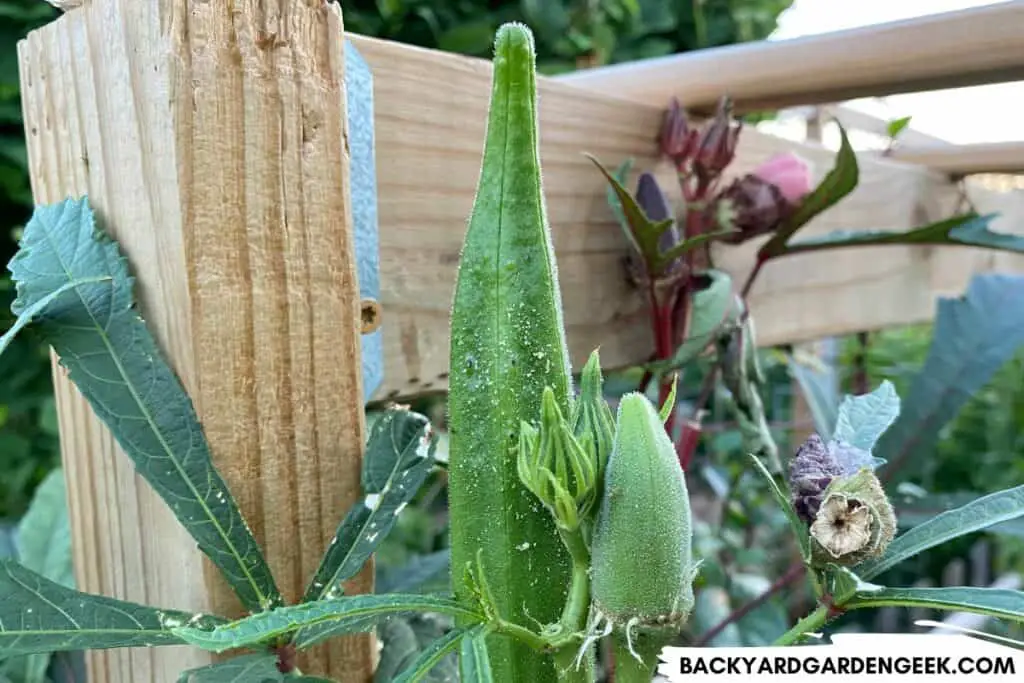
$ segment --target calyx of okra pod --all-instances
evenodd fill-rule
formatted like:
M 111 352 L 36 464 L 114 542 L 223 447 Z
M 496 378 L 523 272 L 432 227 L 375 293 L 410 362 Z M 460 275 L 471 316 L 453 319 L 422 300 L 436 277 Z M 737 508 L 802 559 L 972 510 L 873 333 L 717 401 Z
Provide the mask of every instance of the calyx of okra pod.
M 848 444 L 832 441 L 827 444 L 817 435 L 812 435 L 800 448 L 790 464 L 790 484 L 793 503 L 799 517 L 808 524 L 811 538 L 811 563 L 820 567 L 830 563 L 853 567 L 867 559 L 881 555 L 894 537 L 896 526 L 895 513 L 873 469 L 876 462 L 869 453 Z
M 589 626 L 592 638 L 615 631 L 632 643 L 637 635 L 671 638 L 687 620 L 694 603 L 692 584 L 699 564 L 692 557 L 692 532 L 689 496 L 673 445 L 664 428 L 657 410 L 643 394 L 629 393 L 619 403 L 614 444 L 606 469 L 603 495 L 592 540 L 592 612 Z

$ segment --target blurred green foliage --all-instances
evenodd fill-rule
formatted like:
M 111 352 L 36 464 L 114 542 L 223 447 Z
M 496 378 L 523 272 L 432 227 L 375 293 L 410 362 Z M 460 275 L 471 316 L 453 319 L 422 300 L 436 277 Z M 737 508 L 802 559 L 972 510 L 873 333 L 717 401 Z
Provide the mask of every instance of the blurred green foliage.
M 17 338 L 11 348 L 0 357 L 0 508 L 0 518 L 18 517 L 25 512 L 34 489 L 58 462 L 56 421 L 47 351 L 32 339 L 31 334 Z M 14 254 L 18 232 L 31 213 L 32 201 L 27 172 L 27 162 L 18 85 L 17 42 L 32 29 L 51 20 L 57 11 L 41 0 L 0 0 L 0 259 L 5 265 Z M 0 282 L 0 330 L 6 330 L 14 320 L 9 311 L 15 291 L 5 272 Z
M 478 0 L 341 0 L 347 31 L 481 57 L 489 57 L 495 30 L 505 21 L 522 21 L 536 33 L 538 70 L 549 75 L 588 66 L 636 60 L 700 48 L 763 39 L 775 29 L 777 16 L 792 4 L 792 0 L 492 0 L 485 2 Z

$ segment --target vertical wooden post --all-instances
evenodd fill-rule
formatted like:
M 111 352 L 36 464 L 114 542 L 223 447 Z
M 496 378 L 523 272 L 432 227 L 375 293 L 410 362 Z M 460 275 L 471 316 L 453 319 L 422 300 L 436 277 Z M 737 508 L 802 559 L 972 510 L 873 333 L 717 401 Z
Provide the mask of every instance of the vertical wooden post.
M 348 506 L 357 499 L 365 431 L 359 355 L 359 309 L 348 186 L 348 152 L 343 79 L 343 32 L 340 10 L 320 0 L 94 0 L 30 35 L 19 47 L 25 121 L 34 197 L 38 204 L 88 194 L 101 220 L 122 244 L 135 274 L 141 311 L 195 402 L 217 463 L 266 553 L 286 599 L 297 600 Z M 148 604 L 238 615 L 240 606 L 164 505 L 140 478 L 59 368 L 55 377 L 72 521 L 77 582 L 80 589 Z M 181 648 L 97 652 L 90 657 L 92 683 L 173 682 L 183 668 L 204 663 L 203 654 Z M 375 655 L 370 636 L 337 640 L 299 663 L 303 670 L 350 683 L 370 681 Z M 369 568 L 347 588 L 362 593 L 372 586 Z

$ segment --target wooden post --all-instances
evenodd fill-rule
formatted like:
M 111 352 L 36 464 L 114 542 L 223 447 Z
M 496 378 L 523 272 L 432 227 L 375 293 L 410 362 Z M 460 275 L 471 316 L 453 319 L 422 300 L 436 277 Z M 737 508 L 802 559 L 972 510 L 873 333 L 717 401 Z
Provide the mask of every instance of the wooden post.
M 141 311 L 195 402 L 217 464 L 266 553 L 287 600 L 297 600 L 346 510 L 357 498 L 365 430 L 359 356 L 359 310 L 348 187 L 342 20 L 338 7 L 316 0 L 236 0 L 232 3 L 197 0 L 94 0 L 30 35 L 19 47 L 25 125 L 35 202 L 44 204 L 87 193 L 101 220 L 122 244 L 135 274 Z M 148 486 L 59 369 L 55 371 L 63 454 L 67 475 L 77 582 L 80 589 L 153 605 L 239 615 L 237 601 Z M 89 657 L 92 683 L 173 682 L 184 667 L 203 664 L 204 656 L 191 648 L 99 651 Z M 351 683 L 370 681 L 375 655 L 370 636 L 336 639 L 300 662 L 302 670 Z M 346 589 L 362 593 L 372 587 L 369 568 Z

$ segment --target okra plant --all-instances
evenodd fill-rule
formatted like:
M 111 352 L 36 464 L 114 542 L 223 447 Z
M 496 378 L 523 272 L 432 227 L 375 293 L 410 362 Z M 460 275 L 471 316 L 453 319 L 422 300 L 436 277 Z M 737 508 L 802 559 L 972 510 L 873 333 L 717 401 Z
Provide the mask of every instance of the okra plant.
M 397 614 L 438 613 L 454 617 L 455 626 L 422 649 L 393 681 L 434 680 L 434 668 L 456 653 L 461 681 L 528 683 L 595 681 L 598 644 L 610 640 L 617 683 L 650 682 L 662 647 L 679 637 L 692 614 L 702 558 L 696 557 L 687 482 L 670 432 L 677 384 L 671 378 L 657 404 L 641 392 L 629 392 L 613 411 L 605 399 L 599 354 L 593 351 L 575 389 L 567 350 L 555 260 L 545 212 L 538 143 L 533 37 L 525 26 L 508 24 L 496 36 L 490 108 L 480 178 L 459 267 L 451 324 L 449 484 L 452 594 L 405 593 L 344 595 L 343 582 L 359 571 L 435 464 L 436 435 L 425 417 L 399 407 L 383 412 L 371 429 L 362 477 L 363 497 L 346 515 L 299 604 L 285 604 L 267 562 L 213 463 L 193 406 L 134 308 L 132 278 L 116 244 L 97 224 L 86 197 L 37 208 L 10 268 L 18 287 L 17 324 L 0 339 L 0 353 L 14 335 L 30 325 L 51 345 L 71 378 L 149 482 L 233 588 L 248 614 L 240 620 L 125 602 L 66 588 L 10 560 L 0 564 L 0 657 L 70 650 L 189 644 L 216 653 L 242 649 L 243 653 L 182 674 L 181 682 L 322 680 L 296 670 L 296 652 L 334 637 L 370 630 Z M 867 582 L 900 561 L 951 538 L 1024 514 L 1024 488 L 993 494 L 897 535 L 895 515 L 876 471 L 882 463 L 873 451 L 899 418 L 899 401 L 890 384 L 842 402 L 830 434 L 810 439 L 790 461 L 788 493 L 758 456 L 778 457 L 769 436 L 751 445 L 750 469 L 763 474 L 788 519 L 820 604 L 777 641 L 792 644 L 846 610 L 885 605 L 922 605 L 1024 620 L 1024 593 L 973 588 L 924 589 L 888 588 Z M 629 234 L 649 279 L 671 273 L 696 293 L 724 281 L 722 276 L 696 272 L 691 253 L 736 230 L 691 231 L 682 241 L 663 240 L 672 220 L 653 220 L 609 173 Z M 760 429 L 749 315 L 739 315 L 683 355 L 714 347 L 731 360 L 721 371 L 755 432 Z M 813 247 L 787 242 L 799 226 L 835 199 L 839 181 L 830 176 L 772 237 L 764 257 Z M 719 124 L 717 144 L 733 144 L 732 124 Z M 701 176 L 722 160 L 702 156 Z M 675 286 L 651 279 L 657 296 Z

